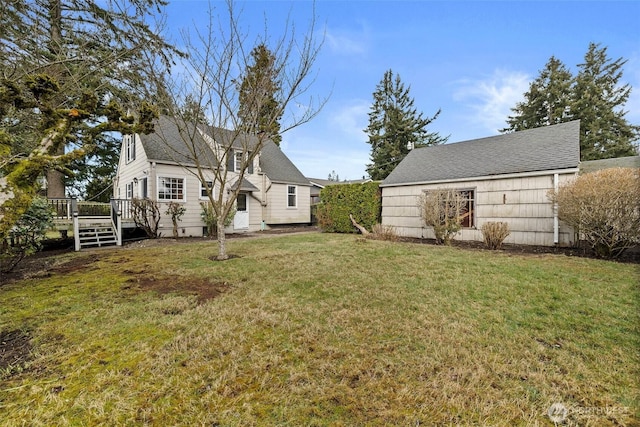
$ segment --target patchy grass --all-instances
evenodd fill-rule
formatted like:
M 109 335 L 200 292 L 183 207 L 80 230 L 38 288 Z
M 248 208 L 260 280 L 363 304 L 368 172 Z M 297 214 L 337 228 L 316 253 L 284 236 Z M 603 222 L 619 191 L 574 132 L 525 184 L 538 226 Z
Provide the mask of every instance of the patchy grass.
M 566 423 L 577 425 L 640 425 L 640 338 L 638 266 L 558 255 L 521 255 L 361 239 L 345 235 L 307 234 L 227 241 L 230 252 L 238 257 L 221 263 L 208 260 L 217 250 L 213 242 L 136 247 L 65 255 L 47 273 L 0 288 L 0 330 L 12 334 L 29 353 L 0 372 L 0 425 L 221 425 L 228 426 L 275 425 L 357 426 L 361 425 L 553 425 L 546 412 L 554 402 L 568 407 Z

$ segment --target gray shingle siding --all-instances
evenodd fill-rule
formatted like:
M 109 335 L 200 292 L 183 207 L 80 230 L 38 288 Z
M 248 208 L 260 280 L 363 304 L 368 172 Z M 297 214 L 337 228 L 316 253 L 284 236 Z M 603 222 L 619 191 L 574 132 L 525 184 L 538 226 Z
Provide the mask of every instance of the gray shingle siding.
M 580 161 L 579 132 L 580 121 L 574 121 L 566 123 L 456 143 L 413 149 L 382 183 L 380 187 L 462 179 L 497 175 L 577 168 Z

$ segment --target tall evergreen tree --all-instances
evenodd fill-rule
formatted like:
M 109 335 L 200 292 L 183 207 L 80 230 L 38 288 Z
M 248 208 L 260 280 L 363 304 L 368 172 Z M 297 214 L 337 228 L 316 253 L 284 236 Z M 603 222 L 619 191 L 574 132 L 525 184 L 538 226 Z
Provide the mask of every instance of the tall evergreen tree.
M 183 121 L 187 123 L 210 124 L 203 106 L 196 99 L 192 94 L 187 94 L 184 100 L 183 104 L 180 108 L 180 116 Z
M 633 145 L 640 137 L 640 127 L 630 124 L 625 117 L 627 112 L 623 109 L 631 91 L 630 85 L 621 83 L 625 61 L 621 58 L 614 61 L 607 56 L 606 48 L 600 48 L 595 42 L 590 44 L 583 63 L 578 65 L 579 72 L 574 78 L 563 64 L 553 56 L 537 78 L 530 84 L 529 91 L 524 94 L 525 100 L 512 109 L 514 115 L 508 117 L 507 122 L 509 126 L 501 131 L 506 132 L 522 130 L 579 119 L 581 123 L 580 138 L 581 160 L 589 160 L 627 156 L 637 154 L 637 147 Z
M 172 54 L 178 53 L 159 33 L 158 29 L 152 23 L 167 1 L 163 0 L 111 0 L 107 2 L 96 2 L 92 0 L 41 0 L 35 1 L 9 0 L 3 4 L 0 14 L 0 72 L 4 77 L 1 91 L 11 100 L 13 93 L 20 93 L 22 97 L 30 97 L 29 81 L 38 76 L 49 81 L 56 88 L 48 93 L 47 101 L 52 109 L 64 109 L 77 108 L 83 98 L 97 104 L 112 101 L 126 110 L 135 110 L 145 101 L 152 100 L 156 90 L 149 85 L 155 72 L 170 65 Z M 60 165 L 42 165 L 48 176 L 48 194 L 54 197 L 65 197 L 64 177 L 76 172 L 81 181 L 104 178 L 95 174 L 100 171 L 113 171 L 115 167 L 113 151 L 120 145 L 107 133 L 94 133 L 90 144 L 77 132 L 57 139 L 45 149 L 48 155 L 59 156 L 79 148 L 84 148 L 83 161 L 67 164 L 64 174 Z M 0 130 L 11 136 L 5 143 L 10 147 L 11 158 L 23 158 L 35 150 L 41 150 L 40 143 L 52 127 L 51 118 L 46 111 L 9 105 L 1 119 Z M 149 57 L 155 58 L 155 67 L 149 67 Z
M 240 85 L 239 92 L 239 100 L 240 104 L 239 117 L 243 131 L 252 134 L 263 133 L 279 147 L 282 139 L 280 132 L 280 122 L 283 112 L 276 98 L 276 93 L 281 89 L 281 84 L 277 78 L 279 72 L 277 68 L 275 55 L 263 44 L 259 44 L 251 52 L 252 64 L 247 67 L 246 73 Z
M 369 114 L 369 124 L 365 131 L 369 136 L 369 143 L 372 147 L 370 156 L 372 163 L 367 166 L 367 171 L 372 180 L 380 180 L 385 179 L 407 154 L 411 149 L 446 142 L 447 138 L 441 136 L 435 132 L 428 132 L 426 127 L 438 117 L 440 110 L 436 112 L 434 116 L 427 118 L 423 118 L 422 113 L 418 113 L 414 105 L 414 100 L 409 94 L 410 87 L 405 87 L 401 80 L 399 75 L 394 75 L 392 70 L 387 70 L 373 94 L 374 101 Z
M 623 72 L 622 68 L 627 61 L 620 58 L 613 60 L 607 56 L 607 48 L 591 42 L 583 63 L 578 65 L 579 71 L 575 81 L 571 110 L 572 116 L 581 120 L 581 131 L 580 144 L 582 160 L 589 160 L 627 156 L 637 154 L 637 148 L 632 144 L 640 138 L 640 127 L 630 124 L 625 117 L 626 113 L 624 106 L 628 99 L 631 91 L 631 85 L 621 83 Z
M 530 83 L 529 89 L 524 95 L 525 100 L 518 103 L 512 110 L 514 114 L 507 119 L 508 126 L 500 131 L 504 132 L 517 131 L 566 122 L 572 120 L 569 108 L 571 101 L 573 76 L 561 61 L 552 56 L 547 63 L 545 67 L 534 81 Z
M 117 146 L 109 133 L 148 132 L 152 130 L 151 121 L 156 113 L 145 101 L 152 100 L 158 89 L 150 86 L 155 72 L 170 66 L 172 54 L 180 54 L 160 36 L 151 22 L 165 4 L 166 0 L 111 0 L 107 2 L 95 2 L 91 0 L 7 0 L 0 9 L 0 140 L 0 176 L 5 176 L 0 191 L 7 191 L 14 196 L 0 205 L 0 239 L 29 204 L 42 177 L 48 175 L 49 195 L 55 197 L 66 196 L 62 178 L 79 171 L 82 180 L 97 179 L 96 189 L 106 180 L 94 173 L 101 171 L 92 162 L 101 163 L 108 174 L 114 172 Z M 137 117 L 126 111 L 138 111 Z

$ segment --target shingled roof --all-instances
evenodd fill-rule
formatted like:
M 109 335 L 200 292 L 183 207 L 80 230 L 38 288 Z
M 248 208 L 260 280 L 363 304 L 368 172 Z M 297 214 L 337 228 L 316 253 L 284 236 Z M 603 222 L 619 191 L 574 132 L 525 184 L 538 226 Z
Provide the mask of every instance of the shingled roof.
M 189 151 L 185 142 L 193 140 L 194 147 L 200 158 L 207 160 L 201 163 L 209 167 L 215 167 L 217 163 L 210 146 L 192 123 L 183 123 L 166 116 L 161 116 L 156 122 L 155 133 L 140 136 L 142 144 L 149 161 L 173 164 L 184 166 L 194 166 L 193 156 Z M 260 168 L 272 181 L 277 182 L 306 185 L 310 185 L 310 183 L 274 142 L 268 140 L 263 146 L 260 157 Z M 211 126 L 201 126 L 200 128 L 206 135 L 210 136 L 220 144 L 232 143 L 235 148 L 241 149 L 244 142 L 251 149 L 259 142 L 255 136 L 238 135 L 232 131 Z
M 574 121 L 565 123 L 461 142 L 414 149 L 408 154 L 382 183 L 380 187 L 434 182 L 517 173 L 577 168 L 580 161 L 579 134 L 580 121 Z
M 200 132 L 196 130 L 194 124 L 181 122 L 172 119 L 166 116 L 162 116 L 155 122 L 155 132 L 147 135 L 140 135 L 140 139 L 146 154 L 149 161 L 177 164 L 185 166 L 194 166 L 193 156 L 189 151 L 185 142 L 193 140 L 193 144 L 197 153 L 202 159 L 206 159 L 206 165 L 216 166 L 217 164 L 215 157 L 211 151 L 210 147 L 205 141 Z
M 260 157 L 260 168 L 269 178 L 272 182 L 304 185 L 312 186 L 309 181 L 289 159 L 275 143 L 269 141 L 263 146 Z

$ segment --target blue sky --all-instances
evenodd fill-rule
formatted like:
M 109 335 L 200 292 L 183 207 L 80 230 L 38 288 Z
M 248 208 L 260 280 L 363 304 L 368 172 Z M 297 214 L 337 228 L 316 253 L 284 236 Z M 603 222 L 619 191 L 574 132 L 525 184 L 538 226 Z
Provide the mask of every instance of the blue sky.
M 282 149 L 306 176 L 326 179 L 333 170 L 343 179 L 359 179 L 365 175 L 371 149 L 365 133 L 374 90 L 386 70 L 392 69 L 409 88 L 418 110 L 430 117 L 440 108 L 441 115 L 428 127 L 455 142 L 498 134 L 513 107 L 553 54 L 575 73 L 591 41 L 607 47 L 610 59 L 624 58 L 628 61 L 624 68 L 624 81 L 634 88 L 626 109 L 630 123 L 640 125 L 640 1 L 465 1 L 317 0 L 315 4 L 316 25 L 326 38 L 315 68 L 317 75 L 311 90 L 314 96 L 323 97 L 331 94 L 327 104 L 314 120 L 283 135 Z M 300 31 L 305 30 L 313 12 L 313 2 L 306 0 L 287 1 L 255 0 L 237 3 L 242 9 L 240 24 L 249 31 L 263 31 L 266 17 L 269 35 L 280 36 L 288 16 Z M 203 25 L 209 3 L 202 0 L 171 0 L 168 9 L 168 30 L 173 33 L 188 26 Z M 212 0 L 213 6 L 223 11 L 224 3 Z

